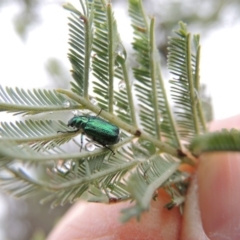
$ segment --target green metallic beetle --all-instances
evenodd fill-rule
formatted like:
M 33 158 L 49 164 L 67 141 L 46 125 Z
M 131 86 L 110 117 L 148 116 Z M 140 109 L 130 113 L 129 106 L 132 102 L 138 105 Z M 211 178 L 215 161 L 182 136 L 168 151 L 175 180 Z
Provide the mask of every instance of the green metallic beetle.
M 96 116 L 86 116 L 82 115 L 80 116 L 75 116 L 69 120 L 68 125 L 69 126 L 74 128 L 77 130 L 69 131 L 65 131 L 68 133 L 76 132 L 80 130 L 82 130 L 82 134 L 85 134 L 89 138 L 112 151 L 113 155 L 114 153 L 112 149 L 107 146 L 112 145 L 113 145 L 119 142 L 120 138 L 119 133 L 120 135 L 120 131 L 118 127 Z M 83 135 L 81 137 L 81 146 L 83 142 Z M 60 132 L 62 131 L 57 131 Z

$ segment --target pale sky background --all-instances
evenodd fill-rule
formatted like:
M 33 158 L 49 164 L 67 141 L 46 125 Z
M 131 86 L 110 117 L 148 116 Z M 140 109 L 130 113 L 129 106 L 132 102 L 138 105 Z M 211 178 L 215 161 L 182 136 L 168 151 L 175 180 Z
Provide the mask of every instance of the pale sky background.
M 45 66 L 49 58 L 53 58 L 61 60 L 62 65 L 67 69 L 71 68 L 70 64 L 67 57 L 68 47 L 68 31 L 67 20 L 68 12 L 63 9 L 60 3 L 58 6 L 55 1 L 51 1 L 39 8 L 41 15 L 41 23 L 32 29 L 28 36 L 27 41 L 23 42 L 15 32 L 12 22 L 13 17 L 17 13 L 18 9 L 13 3 L 0 8 L 0 83 L 2 86 L 17 87 L 28 89 L 37 88 L 53 88 L 49 80 L 49 76 L 45 70 Z M 202 47 L 201 68 L 201 81 L 206 84 L 208 93 L 212 96 L 212 100 L 214 111 L 214 118 L 219 119 L 229 117 L 240 113 L 239 107 L 240 103 L 240 81 L 239 72 L 240 62 L 239 58 L 240 52 L 240 23 L 232 25 L 226 24 L 222 27 L 208 33 L 201 42 Z M 131 36 L 131 28 L 126 28 L 125 21 L 126 17 L 123 17 L 125 13 L 124 9 L 119 9 L 115 14 L 117 19 L 120 19 L 118 28 L 120 33 L 123 33 L 123 41 L 129 41 L 129 36 Z M 1 121 L 6 120 L 10 120 L 5 113 L 0 113 Z M 4 209 L 0 208 L 0 214 Z M 77 5 L 79 1 L 74 1 Z M 2 234 L 0 230 L 0 240 Z M 69 79 L 71 78 L 69 72 Z

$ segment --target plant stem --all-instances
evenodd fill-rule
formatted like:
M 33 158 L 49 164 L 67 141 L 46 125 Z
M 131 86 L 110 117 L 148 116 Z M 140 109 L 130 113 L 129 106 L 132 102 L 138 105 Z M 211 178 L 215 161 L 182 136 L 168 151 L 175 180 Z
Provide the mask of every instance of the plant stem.
M 194 83 L 192 73 L 192 64 L 191 57 L 192 59 L 191 52 L 191 35 L 189 34 L 188 33 L 186 37 L 187 51 L 188 55 L 186 56 L 187 58 L 187 65 L 188 73 L 187 71 L 189 87 L 189 92 L 191 101 L 191 105 L 193 121 L 194 129 L 196 134 L 199 134 L 198 113 L 197 115 L 196 104 L 195 90 Z
M 85 35 L 84 33 L 85 39 L 85 45 L 84 43 L 85 48 L 84 67 L 84 85 L 83 94 L 85 98 L 88 98 L 89 86 L 89 71 L 90 67 L 91 49 L 91 45 L 90 43 L 92 34 L 90 29 L 91 23 L 89 25 L 89 20 L 86 16 L 83 20 L 84 21 L 84 25 Z
M 149 185 L 147 189 L 144 194 L 143 198 L 141 200 L 141 204 L 144 209 L 148 209 L 149 207 L 149 205 L 152 199 L 153 193 L 160 187 L 158 186 L 162 186 L 165 181 L 175 172 L 176 172 L 179 167 L 180 163 L 181 162 L 173 164 L 172 164 L 170 168 L 168 168 L 165 172 L 161 174 L 162 175 L 150 184 Z
M 122 68 L 124 79 L 126 86 L 127 94 L 129 103 L 129 107 L 131 116 L 132 123 L 135 127 L 137 126 L 137 122 L 136 117 L 134 104 L 133 99 L 132 89 L 128 74 L 127 68 L 126 66 L 126 62 L 124 61 L 120 61 L 121 66 Z
M 155 130 L 157 138 L 157 139 L 161 140 L 160 125 L 159 107 L 158 104 L 158 90 L 156 80 L 156 61 L 155 57 L 156 53 L 155 44 L 155 34 L 154 28 L 155 24 L 155 19 L 153 18 L 151 19 L 149 35 L 150 45 L 150 58 L 149 56 L 150 62 L 150 71 L 152 87 L 152 95 L 153 103 L 154 115 L 154 119 L 155 123 L 154 124 L 156 129 Z
M 114 46 L 113 48 L 114 44 L 113 27 L 114 21 L 112 13 L 112 8 L 111 4 L 107 4 L 107 14 L 108 32 L 108 72 L 109 77 L 108 82 L 108 90 L 109 102 L 108 104 L 110 113 L 113 113 L 114 109 L 113 108 L 114 88 L 113 84 L 114 76 Z
M 200 69 L 200 58 L 201 48 L 199 45 L 197 48 L 196 58 L 195 75 L 195 86 L 198 93 L 200 90 L 200 75 L 199 71 Z M 197 109 L 200 121 L 204 132 L 207 132 L 207 128 L 205 118 L 203 112 L 202 103 L 201 105 L 201 100 L 197 95 Z
M 46 151 L 44 152 L 45 154 L 38 152 L 37 152 L 27 145 L 23 145 L 21 148 L 15 144 L 14 143 L 16 142 L 3 142 L 0 146 L 0 152 L 12 159 L 19 159 L 24 160 L 30 162 L 40 162 L 56 160 L 67 160 L 72 159 L 72 160 L 96 156 L 105 151 L 110 151 L 107 149 L 101 148 L 97 149 L 92 152 L 85 151 L 83 152 L 63 153 L 57 154 L 53 154 L 50 152 Z M 128 137 L 118 143 L 114 145 L 113 149 L 118 148 L 132 141 L 134 137 Z M 67 133 L 62 133 L 65 134 Z

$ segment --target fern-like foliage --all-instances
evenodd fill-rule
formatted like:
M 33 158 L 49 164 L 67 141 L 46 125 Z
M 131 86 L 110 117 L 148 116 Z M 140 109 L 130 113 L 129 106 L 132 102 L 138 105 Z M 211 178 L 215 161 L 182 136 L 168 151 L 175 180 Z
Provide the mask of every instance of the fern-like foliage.
M 72 87 L 72 91 L 88 99 L 89 91 L 89 81 L 91 59 L 92 47 L 92 21 L 93 17 L 88 4 L 82 4 L 82 12 L 77 10 L 77 9 L 69 3 L 65 8 L 71 11 L 71 16 L 69 19 L 70 23 L 69 24 L 69 34 L 70 38 L 69 42 L 70 48 L 68 56 L 70 61 L 72 65 L 72 75 L 75 81 L 76 82 L 71 82 Z
M 129 180 L 128 189 L 130 193 L 132 198 L 136 200 L 136 205 L 127 209 L 123 211 L 125 213 L 122 220 L 126 221 L 133 216 L 140 217 L 140 212 L 148 210 L 153 197 L 157 189 L 165 185 L 166 179 L 169 179 L 177 170 L 180 164 L 180 161 L 175 161 L 177 160 L 166 155 L 162 155 L 158 154 L 154 154 L 150 157 L 148 161 L 138 166 L 134 173 L 131 176 Z
M 172 85 L 172 96 L 176 106 L 176 113 L 178 117 L 177 122 L 180 129 L 180 133 L 184 140 L 188 140 L 192 138 L 196 133 L 198 134 L 206 130 L 205 123 L 203 116 L 202 110 L 200 106 L 199 91 L 199 59 L 200 53 L 199 40 L 199 36 L 197 35 L 194 36 L 195 51 L 193 54 L 191 43 L 191 34 L 187 32 L 187 29 L 185 24 L 181 22 L 180 25 L 180 29 L 176 31 L 177 37 L 171 37 L 169 43 L 168 68 L 169 66 L 170 72 L 176 77 L 170 81 Z
M 183 203 L 187 184 L 186 173 L 177 170 L 182 163 L 193 163 L 194 156 L 204 151 L 221 150 L 239 150 L 239 132 L 224 132 L 201 136 L 206 130 L 199 94 L 200 88 L 199 75 L 200 47 L 198 34 L 192 38 L 185 25 L 180 23 L 175 37 L 170 38 L 169 47 L 168 66 L 174 77 L 171 81 L 173 98 L 178 119 L 174 119 L 162 79 L 159 55 L 156 47 L 154 30 L 155 18 L 146 16 L 141 0 L 129 0 L 129 10 L 133 31 L 133 49 L 136 62 L 133 68 L 129 63 L 126 51 L 121 41 L 111 4 L 104 0 L 80 0 L 80 5 L 77 9 L 69 3 L 63 6 L 70 11 L 69 24 L 69 59 L 72 65 L 72 74 L 71 91 L 63 89 L 53 90 L 27 90 L 0 87 L 0 111 L 23 115 L 30 115 L 30 119 L 11 122 L 0 122 L 0 180 L 4 189 L 16 196 L 31 194 L 41 190 L 47 191 L 48 195 L 42 202 L 51 201 L 53 206 L 75 201 L 80 198 L 96 202 L 114 202 L 130 200 L 136 202 L 130 209 L 124 210 L 123 221 L 133 217 L 140 217 L 142 212 L 148 210 L 152 198 L 156 197 L 156 190 L 163 186 L 173 199 L 166 207 L 170 208 Z M 66 111 L 87 110 L 89 114 L 105 119 L 106 129 L 109 125 L 108 121 L 121 131 L 118 143 L 108 146 L 101 146 L 107 133 L 103 134 L 100 128 L 92 128 L 83 139 L 89 121 L 97 118 L 87 115 L 85 111 L 77 113 L 89 119 L 84 125 L 79 124 L 75 129 L 59 120 L 43 120 L 40 113 Z M 46 170 L 44 176 L 39 177 L 36 173 L 39 165 Z M 183 147 L 182 140 L 186 143 L 193 155 Z M 39 114 L 39 120 L 31 119 L 32 114 Z M 77 148 L 69 150 L 73 142 L 78 144 Z M 81 141 L 75 136 L 82 134 Z
M 95 33 L 93 41 L 93 49 L 95 53 L 93 60 L 93 74 L 98 81 L 93 81 L 94 87 L 94 91 L 96 95 L 101 107 L 108 110 L 109 112 L 113 113 L 114 99 L 114 68 L 116 55 L 116 50 L 118 46 L 119 41 L 118 36 L 115 19 L 113 18 L 112 8 L 110 4 L 103 5 L 103 2 L 100 0 L 98 1 L 94 1 L 92 9 L 94 16 L 94 21 Z
M 230 130 L 224 129 L 222 131 L 210 133 L 203 135 L 195 137 L 192 141 L 190 145 L 190 148 L 194 155 L 198 156 L 202 153 L 204 152 L 217 151 L 240 151 L 240 134 L 239 130 L 233 129 Z
M 67 99 L 56 91 L 35 89 L 31 91 L 17 88 L 13 89 L 8 87 L 4 90 L 4 88 L 0 85 L 0 111 L 12 112 L 16 114 L 25 114 L 23 115 L 31 114 L 35 114 L 45 112 L 60 111 L 68 109 L 69 110 L 79 109 L 79 105 L 71 99 Z
M 60 129 L 64 129 L 67 131 L 68 129 L 65 123 L 58 121 L 49 120 L 41 121 L 25 120 L 27 121 L 17 121 L 14 123 L 1 122 L 1 135 L 0 142 L 4 142 L 6 141 L 13 142 L 19 144 L 26 143 L 33 146 L 35 150 L 42 150 L 44 145 L 47 149 L 53 148 L 71 140 L 74 134 L 69 134 L 67 139 L 65 135 L 56 133 Z
M 129 1 L 129 12 L 132 22 L 132 26 L 134 30 L 134 40 L 132 44 L 136 54 L 136 59 L 137 65 L 133 70 L 135 78 L 135 86 L 137 94 L 139 107 L 140 111 L 139 114 L 141 122 L 141 125 L 146 132 L 157 137 L 158 139 L 167 138 L 172 145 L 176 147 L 181 148 L 179 137 L 173 119 L 166 93 L 163 80 L 161 75 L 159 55 L 156 48 L 154 30 L 155 21 L 153 17 L 148 21 L 143 10 L 141 1 Z
M 94 11 L 94 23 L 95 33 L 93 39 L 93 50 L 94 52 L 92 64 L 92 71 L 96 79 L 93 83 L 93 90 L 100 106 L 105 109 L 109 109 L 109 112 L 114 113 L 122 119 L 127 122 L 136 124 L 135 113 L 133 109 L 133 100 L 131 96 L 131 87 L 125 61 L 126 56 L 126 52 L 122 44 L 117 29 L 117 25 L 112 10 L 111 4 L 103 4 L 104 2 L 100 0 L 92 2 L 92 11 Z

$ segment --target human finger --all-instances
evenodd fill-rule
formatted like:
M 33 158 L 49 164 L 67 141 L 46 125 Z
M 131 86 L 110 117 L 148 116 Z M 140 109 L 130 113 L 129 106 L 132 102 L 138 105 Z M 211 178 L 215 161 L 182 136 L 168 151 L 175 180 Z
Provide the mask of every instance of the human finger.
M 105 204 L 80 202 L 75 205 L 60 221 L 56 227 L 50 234 L 47 239 L 52 240 L 91 239 L 140 239 L 173 240 L 177 240 L 179 236 L 181 216 L 178 209 L 176 208 L 170 211 L 163 207 L 169 199 L 169 198 L 164 191 L 160 190 L 157 200 L 152 202 L 151 207 L 148 212 L 141 215 L 140 221 L 133 219 L 123 224 L 119 220 L 121 210 L 130 206 L 128 202 L 123 202 L 109 205 Z

